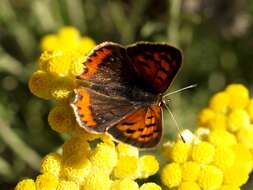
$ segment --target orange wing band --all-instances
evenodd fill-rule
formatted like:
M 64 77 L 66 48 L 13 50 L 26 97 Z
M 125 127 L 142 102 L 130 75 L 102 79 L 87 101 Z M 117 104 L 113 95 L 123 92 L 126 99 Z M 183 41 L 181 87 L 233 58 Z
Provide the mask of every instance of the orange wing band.
M 103 61 L 111 52 L 110 50 L 105 48 L 100 48 L 102 49 L 96 50 L 89 56 L 88 57 L 85 63 L 86 69 L 80 76 L 77 77 L 80 79 L 85 79 L 83 80 L 89 79 L 97 72 L 98 66 L 98 65 L 102 63 Z
M 76 99 L 73 105 L 75 109 L 77 119 L 82 123 L 83 123 L 89 127 L 95 126 L 96 124 L 96 123 L 93 119 L 91 111 L 89 107 L 90 103 L 90 96 L 86 90 L 82 88 L 80 88 L 77 93 L 76 95 Z

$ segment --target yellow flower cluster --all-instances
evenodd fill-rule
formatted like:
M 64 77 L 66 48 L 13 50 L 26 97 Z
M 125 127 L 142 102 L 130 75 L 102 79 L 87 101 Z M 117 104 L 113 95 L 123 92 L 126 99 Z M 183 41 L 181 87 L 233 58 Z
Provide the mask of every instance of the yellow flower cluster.
M 18 183 L 15 189 L 18 190 L 31 190 L 35 189 L 40 190 L 50 190 L 54 189 L 59 190 L 87 190 L 85 189 L 94 190 L 100 189 L 107 190 L 125 190 L 129 189 L 134 190 L 161 190 L 160 186 L 154 183 L 145 183 L 140 187 L 134 180 L 138 178 L 146 178 L 154 174 L 158 171 L 159 167 L 158 161 L 156 160 L 154 156 L 150 155 L 139 156 L 138 149 L 124 144 L 118 144 L 116 147 L 113 142 L 107 137 L 102 137 L 103 141 L 98 143 L 95 148 L 91 148 L 90 144 L 86 136 L 80 135 L 74 136 L 63 144 L 61 153 L 51 153 L 47 155 L 41 160 L 40 169 L 41 174 L 37 177 L 35 181 L 28 179 L 23 180 Z M 98 137 L 93 136 L 93 139 Z
M 94 41 L 87 37 L 81 37 L 78 30 L 72 27 L 64 27 L 56 34 L 51 34 L 44 37 L 41 42 L 41 46 L 43 51 L 39 59 L 39 69 L 33 73 L 29 81 L 29 88 L 32 93 L 37 96 L 44 99 L 51 99 L 56 101 L 56 105 L 50 112 L 48 118 L 49 123 L 52 129 L 60 133 L 69 132 L 73 131 L 77 125 L 72 110 L 69 105 L 69 102 L 73 95 L 73 91 L 78 85 L 75 77 L 83 71 L 84 67 L 83 63 L 84 63 L 88 52 L 96 45 Z
M 198 129 L 193 134 L 186 131 L 181 134 L 185 136 L 186 144 L 179 137 L 177 141 L 168 143 L 164 145 L 164 152 L 165 158 L 170 162 L 162 169 L 161 176 L 161 180 L 167 187 L 182 190 L 225 190 L 223 189 L 239 190 L 242 185 L 246 183 L 253 168 L 253 155 L 252 153 L 253 139 L 252 111 L 252 100 L 249 99 L 249 92 L 243 85 L 237 84 L 232 84 L 227 87 L 225 91 L 216 93 L 211 99 L 208 107 L 203 109 L 198 116 Z

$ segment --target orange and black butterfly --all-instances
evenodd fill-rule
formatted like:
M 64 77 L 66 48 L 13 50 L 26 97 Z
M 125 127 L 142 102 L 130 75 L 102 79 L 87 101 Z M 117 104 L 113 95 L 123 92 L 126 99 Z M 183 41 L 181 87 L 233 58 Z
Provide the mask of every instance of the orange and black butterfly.
M 91 133 L 105 133 L 111 135 L 115 140 L 135 146 L 139 148 L 149 148 L 153 147 L 159 143 L 162 135 L 163 126 L 162 114 L 163 98 L 163 94 L 169 86 L 180 68 L 182 59 L 181 52 L 177 49 L 166 44 L 141 42 L 125 47 L 119 44 L 108 42 L 104 42 L 93 49 L 84 63 L 84 71 L 76 78 L 90 84 L 86 87 L 82 86 L 75 90 L 75 99 L 71 104 L 74 110 L 77 121 L 82 128 Z

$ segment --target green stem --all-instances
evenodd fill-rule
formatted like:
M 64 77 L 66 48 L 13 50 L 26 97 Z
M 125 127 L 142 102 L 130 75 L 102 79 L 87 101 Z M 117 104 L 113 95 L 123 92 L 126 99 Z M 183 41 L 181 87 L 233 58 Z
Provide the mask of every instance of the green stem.
M 12 131 L 8 123 L 6 122 L 1 118 L 0 119 L 0 136 L 5 143 L 22 159 L 29 165 L 34 169 L 37 170 L 39 169 L 40 156 L 33 150 L 20 139 L 18 135 L 15 134 L 13 130 Z
M 170 3 L 169 14 L 169 23 L 167 32 L 169 43 L 171 43 L 173 45 L 178 46 L 179 44 L 179 32 L 180 18 L 181 0 L 168 0 L 169 5 Z

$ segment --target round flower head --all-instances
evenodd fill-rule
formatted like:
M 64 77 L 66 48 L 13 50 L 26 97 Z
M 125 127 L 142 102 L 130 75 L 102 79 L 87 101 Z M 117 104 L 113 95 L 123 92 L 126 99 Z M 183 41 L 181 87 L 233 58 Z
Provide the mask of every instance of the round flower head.
M 239 143 L 240 143 L 244 144 L 247 148 L 252 149 L 253 149 L 253 127 L 252 123 L 249 127 L 241 129 L 237 134 L 236 136 Z
M 211 99 L 209 103 L 209 107 L 215 111 L 217 112 L 226 113 L 230 102 L 230 97 L 228 93 L 224 92 L 219 92 L 215 94 Z
M 79 188 L 78 184 L 74 183 L 76 182 L 62 180 L 60 181 L 59 182 L 57 186 L 56 190 L 79 190 Z
M 215 113 L 212 109 L 208 108 L 203 109 L 200 113 L 199 111 L 198 118 L 198 125 L 201 126 L 207 126 L 210 121 L 215 117 Z
M 99 170 L 93 170 L 89 175 L 85 177 L 85 179 L 82 184 L 81 186 L 81 190 L 96 190 L 101 189 L 106 190 L 110 190 L 111 182 L 110 178 L 109 177 L 107 173 L 106 175 L 103 171 Z
M 178 186 L 181 182 L 182 178 L 182 171 L 180 165 L 177 163 L 172 163 L 168 164 L 162 169 L 161 178 L 163 184 L 170 188 Z
M 54 76 L 50 75 L 44 71 L 40 70 L 34 72 L 31 77 L 29 81 L 29 88 L 32 93 L 37 96 L 44 99 L 52 99 L 52 95 L 51 90 L 52 92 L 53 87 L 51 83 L 53 79 L 53 77 Z
M 114 169 L 113 173 L 116 178 L 121 178 L 119 179 L 125 178 L 136 179 L 138 175 L 139 169 L 139 161 L 137 157 L 131 156 L 122 156 L 120 157 L 119 158 L 117 164 Z
M 87 158 L 90 152 L 90 147 L 88 142 L 86 141 L 82 141 L 84 140 L 78 137 L 73 137 L 67 141 L 63 144 L 63 158 L 67 158 L 73 155 L 82 155 L 82 156 Z
M 247 172 L 245 173 L 250 173 L 252 171 L 253 167 L 253 156 L 250 151 L 245 145 L 239 143 L 232 146 L 232 147 L 234 151 L 235 157 L 236 155 L 234 165 L 240 168 L 245 171 Z
M 198 178 L 200 171 L 200 164 L 196 162 L 190 161 L 186 162 L 182 165 L 182 177 L 183 181 L 196 181 L 197 177 Z
M 208 137 L 208 141 L 212 144 L 216 146 L 228 146 L 233 145 L 237 143 L 236 137 L 231 133 L 225 130 L 217 129 L 214 130 L 213 129 Z
M 59 40 L 57 36 L 58 35 L 50 34 L 42 38 L 41 43 L 41 49 L 44 51 L 52 51 L 54 50 L 59 49 Z
M 197 183 L 195 182 L 183 182 L 183 184 L 182 182 L 178 188 L 178 190 L 201 190 L 201 189 Z
M 204 190 L 219 189 L 222 184 L 223 180 L 223 172 L 215 166 L 209 165 L 207 166 L 201 170 L 198 179 L 198 183 L 200 187 Z
M 230 97 L 230 101 L 229 106 L 231 109 L 239 108 L 243 109 L 244 108 L 248 105 L 249 99 L 249 93 L 246 87 L 240 84 L 232 84 L 226 87 L 228 88 L 225 89 L 226 93 L 228 93 Z
M 119 157 L 124 156 L 132 156 L 137 157 L 139 156 L 139 152 L 137 148 L 123 143 L 119 143 L 117 146 L 117 149 Z
M 36 189 L 44 190 L 48 190 L 55 189 L 57 187 L 58 183 L 58 182 L 57 178 L 53 175 L 49 173 L 45 173 L 40 175 L 36 178 L 35 185 L 36 185 Z
M 213 145 L 207 142 L 204 142 L 204 141 L 197 144 L 195 144 L 193 145 L 191 154 L 192 160 L 197 162 L 202 163 L 208 164 L 208 163 L 212 162 L 215 153 L 215 149 Z
M 162 188 L 158 185 L 154 183 L 148 182 L 150 183 L 144 183 L 140 188 L 140 190 L 162 190 Z
M 222 113 L 216 113 L 214 117 L 213 116 L 212 121 L 211 119 L 206 127 L 210 128 L 211 130 L 218 129 L 224 129 L 224 131 L 227 127 L 227 119 L 226 115 L 225 115 Z
M 78 163 L 74 160 L 76 160 L 75 155 L 74 155 L 64 160 L 64 161 L 62 165 L 61 175 L 61 179 L 64 179 L 68 181 L 72 181 L 78 184 L 80 184 L 84 181 L 85 177 L 89 175 L 92 168 L 92 166 L 90 162 L 87 158 L 83 158 L 82 160 L 82 157 L 78 158 Z
M 57 177 L 59 176 L 61 168 L 61 155 L 60 155 L 57 153 L 51 153 L 47 155 L 41 160 L 40 165 L 40 172 L 43 173 L 50 173 Z
M 57 104 L 50 112 L 48 118 L 49 125 L 50 125 L 52 129 L 60 133 L 72 131 L 76 123 L 73 111 L 69 105 L 65 104 Z
M 139 161 L 140 169 L 140 176 L 138 177 L 145 178 L 146 178 L 150 176 L 155 174 L 159 169 L 159 164 L 155 157 L 151 155 L 145 155 L 141 157 L 140 157 Z
M 170 152 L 170 156 L 169 156 L 171 160 L 173 160 L 175 162 L 181 163 L 186 161 L 190 155 L 189 153 L 191 149 L 191 145 L 189 143 L 185 143 L 181 140 L 178 140 L 176 143 L 171 146 L 171 150 L 168 152 Z
M 250 125 L 250 118 L 248 114 L 245 110 L 240 109 L 236 109 L 232 111 L 228 116 L 228 129 L 233 132 L 237 132 L 239 129 L 246 128 Z
M 113 169 L 116 165 L 118 160 L 117 157 L 117 153 L 114 146 L 111 145 L 106 143 L 99 143 L 93 151 L 90 157 L 90 161 L 91 161 L 93 167 L 95 167 L 100 170 L 101 170 L 109 175 Z
M 124 178 L 126 179 L 118 180 L 113 181 L 111 186 L 110 190 L 139 190 L 139 186 L 138 185 L 135 181 L 128 178 Z
M 31 179 L 25 179 L 21 181 L 16 185 L 15 190 L 36 190 L 35 182 Z
M 235 160 L 235 154 L 232 148 L 227 146 L 216 147 L 213 163 L 213 164 L 217 166 L 219 168 L 223 170 L 224 170 L 230 167 L 234 164 Z

